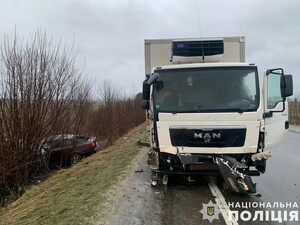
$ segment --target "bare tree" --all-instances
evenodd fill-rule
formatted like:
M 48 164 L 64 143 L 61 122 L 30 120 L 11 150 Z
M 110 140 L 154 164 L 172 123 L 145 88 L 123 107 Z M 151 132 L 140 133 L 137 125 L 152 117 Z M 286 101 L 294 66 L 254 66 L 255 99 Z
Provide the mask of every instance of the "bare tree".
M 74 51 L 74 44 L 70 47 L 62 46 L 60 41 L 56 43 L 48 39 L 45 33 L 37 31 L 30 40 L 25 43 L 20 42 L 16 34 L 11 42 L 7 36 L 1 49 L 0 71 L 1 75 L 0 86 L 0 131 L 1 135 L 0 148 L 0 192 L 18 193 L 23 187 L 36 173 L 45 169 L 45 165 L 41 160 L 39 156 L 39 150 L 42 139 L 52 134 L 63 133 L 70 131 L 79 131 L 83 125 L 83 121 L 82 117 L 88 112 L 83 109 L 87 105 L 89 94 L 90 85 L 83 82 L 82 77 L 83 71 L 76 67 L 76 51 Z M 74 126 L 74 121 L 78 121 L 78 124 Z
M 293 98 L 295 99 L 290 99 L 288 100 L 289 108 L 289 122 L 292 124 L 296 125 L 300 125 L 300 103 L 298 99 L 299 98 Z
M 75 94 L 72 101 L 71 111 L 70 114 L 72 115 L 73 121 L 71 121 L 72 128 L 70 132 L 78 134 L 83 132 L 84 131 L 90 134 L 89 128 L 86 126 L 88 118 L 90 118 L 87 116 L 91 113 L 92 103 L 90 94 L 91 84 L 86 82 L 87 83 L 82 83 L 82 85 L 77 87 L 75 90 Z
M 102 119 L 102 127 L 105 126 L 104 131 L 102 131 L 107 141 L 105 145 L 105 146 L 109 146 L 113 143 L 113 139 L 115 135 L 116 129 L 116 123 L 118 115 L 116 114 L 114 109 L 115 105 L 115 103 L 119 98 L 118 92 L 113 88 L 111 83 L 109 81 L 105 81 L 99 89 L 100 100 L 100 104 L 101 104 L 105 107 L 101 107 L 103 112 Z
M 67 47 L 48 38 L 44 32 L 36 31 L 30 40 L 24 43 L 19 41 L 16 34 L 11 42 L 7 36 L 0 50 L 0 176 L 0 206 L 4 201 L 4 196 L 8 194 L 20 194 L 24 186 L 38 174 L 47 171 L 47 165 L 40 157 L 40 146 L 43 139 L 54 134 L 79 133 L 85 132 L 96 136 L 103 143 L 103 147 L 111 145 L 118 138 L 130 129 L 145 121 L 145 115 L 141 107 L 141 101 L 140 94 L 131 97 L 126 95 L 106 80 L 99 89 L 99 100 L 92 100 L 90 93 L 91 83 L 84 81 L 83 69 L 76 67 L 76 59 L 77 53 L 74 49 L 74 45 Z
M 129 130 L 136 126 L 145 121 L 145 116 L 144 111 L 141 107 L 141 100 L 138 95 L 134 97 L 126 96 L 121 90 L 116 88 L 109 82 L 105 80 L 99 88 L 99 100 L 94 103 L 93 109 L 91 113 L 90 121 L 96 122 L 97 126 L 89 125 L 93 131 L 102 141 L 102 145 L 105 147 L 113 144 L 115 140 L 124 134 Z

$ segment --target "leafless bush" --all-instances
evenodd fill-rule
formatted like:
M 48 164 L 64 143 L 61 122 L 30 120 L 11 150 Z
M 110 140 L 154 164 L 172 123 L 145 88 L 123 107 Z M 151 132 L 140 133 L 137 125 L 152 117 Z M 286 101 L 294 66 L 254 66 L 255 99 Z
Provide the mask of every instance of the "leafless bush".
M 99 89 L 99 100 L 92 100 L 90 94 L 91 84 L 83 81 L 83 71 L 76 68 L 76 53 L 73 46 L 69 47 L 62 46 L 60 42 L 56 43 L 48 39 L 44 33 L 37 31 L 29 41 L 25 43 L 20 42 L 16 35 L 11 42 L 7 36 L 1 48 L 0 71 L 0 193 L 0 207 L 3 203 L 5 195 L 19 195 L 24 189 L 24 185 L 32 181 L 34 177 L 48 170 L 47 164 L 40 157 L 40 146 L 43 139 L 54 134 L 73 133 L 80 134 L 84 133 L 99 137 L 103 147 L 111 145 L 116 139 L 132 128 L 145 121 L 145 115 L 141 107 L 141 94 L 130 97 L 126 96 L 112 86 L 110 82 L 104 82 Z
M 142 98 L 141 93 L 135 96 L 129 97 L 123 94 L 120 90 L 113 87 L 110 82 L 106 81 L 102 85 L 99 89 L 99 100 L 94 103 L 94 107 L 90 115 L 89 121 L 93 123 L 89 125 L 92 132 L 102 140 L 103 147 L 111 145 L 118 138 L 124 134 L 129 130 L 145 121 L 145 116 L 144 111 L 141 107 Z
M 87 114 L 89 106 L 89 85 L 82 82 L 82 71 L 77 69 L 76 64 L 76 54 L 73 47 L 66 47 L 47 39 L 46 34 L 37 31 L 31 39 L 25 44 L 20 42 L 16 34 L 12 42 L 6 37 L 1 50 L 0 71 L 1 75 L 0 84 L 0 195 L 15 193 L 18 194 L 25 184 L 29 181 L 38 173 L 46 169 L 45 163 L 40 160 L 38 149 L 43 138 L 53 134 L 64 133 L 75 131 L 79 131 L 84 124 L 84 116 Z
M 290 124 L 299 125 L 300 125 L 300 103 L 298 99 L 296 98 L 292 99 L 291 98 L 288 102 L 289 106 L 289 120 Z

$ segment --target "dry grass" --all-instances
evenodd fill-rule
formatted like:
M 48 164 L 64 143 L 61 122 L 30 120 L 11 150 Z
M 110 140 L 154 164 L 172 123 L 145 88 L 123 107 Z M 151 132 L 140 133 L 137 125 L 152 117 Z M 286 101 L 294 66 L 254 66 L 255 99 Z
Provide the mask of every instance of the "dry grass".
M 145 123 L 131 131 L 121 138 L 112 146 L 84 160 L 75 166 L 69 169 L 59 171 L 48 180 L 37 186 L 33 186 L 19 199 L 6 208 L 0 210 L 0 225 L 18 224 L 23 225 L 28 224 L 32 225 L 37 224 L 49 225 L 56 224 L 68 225 L 85 224 L 89 224 L 89 218 L 96 214 L 103 204 L 106 198 L 106 194 L 126 169 L 132 159 L 138 152 L 140 148 L 136 143 L 137 138 L 142 135 L 145 139 Z

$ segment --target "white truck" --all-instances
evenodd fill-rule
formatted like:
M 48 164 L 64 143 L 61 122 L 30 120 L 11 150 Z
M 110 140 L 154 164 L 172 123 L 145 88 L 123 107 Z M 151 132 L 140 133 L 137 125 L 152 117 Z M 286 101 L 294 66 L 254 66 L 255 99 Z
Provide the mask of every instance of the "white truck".
M 234 193 L 256 193 L 256 187 L 250 176 L 258 176 L 266 171 L 266 161 L 271 155 L 269 149 L 277 145 L 283 137 L 289 126 L 288 117 L 287 97 L 293 95 L 293 87 L 292 76 L 284 74 L 284 70 L 280 68 L 269 69 L 263 74 L 259 74 L 257 66 L 252 63 L 245 63 L 245 36 L 232 37 L 187 39 L 171 39 L 145 40 L 145 65 L 146 79 L 143 83 L 143 107 L 146 111 L 151 138 L 150 149 L 148 163 L 152 171 L 151 180 L 152 185 L 157 185 L 161 180 L 165 185 L 168 181 L 168 176 L 181 175 L 192 177 L 202 175 L 220 175 Z

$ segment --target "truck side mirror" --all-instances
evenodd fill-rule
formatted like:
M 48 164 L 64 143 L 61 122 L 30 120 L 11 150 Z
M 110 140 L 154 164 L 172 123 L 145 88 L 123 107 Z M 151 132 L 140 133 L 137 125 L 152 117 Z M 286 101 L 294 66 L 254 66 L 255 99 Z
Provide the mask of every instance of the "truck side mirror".
M 142 103 L 142 109 L 147 110 L 149 110 L 150 106 L 149 108 L 149 101 L 148 100 L 144 100 Z
M 292 75 L 285 75 L 281 77 L 281 95 L 285 100 L 285 98 L 293 95 L 293 82 Z
M 144 79 L 143 86 L 143 100 L 147 100 L 147 102 L 150 98 L 150 86 L 147 81 L 149 80 L 147 78 L 145 81 Z
M 156 81 L 159 77 L 159 73 L 153 73 L 151 77 L 148 79 L 144 80 L 143 85 L 143 100 L 150 100 L 150 87 L 153 83 L 157 82 Z
M 159 73 L 156 72 L 152 74 L 152 75 L 147 82 L 150 86 L 151 85 L 156 82 L 156 81 L 159 77 Z

